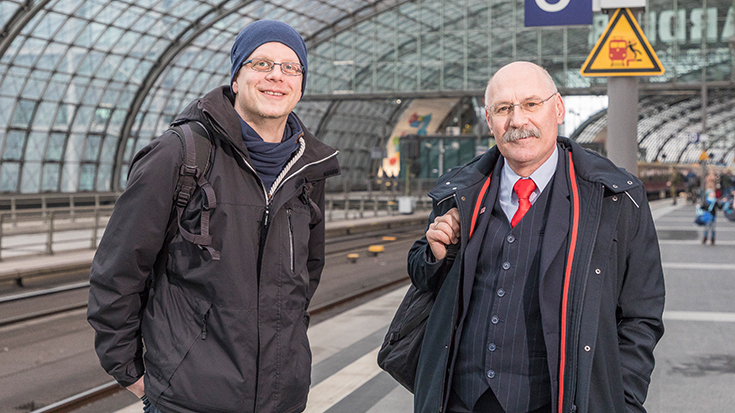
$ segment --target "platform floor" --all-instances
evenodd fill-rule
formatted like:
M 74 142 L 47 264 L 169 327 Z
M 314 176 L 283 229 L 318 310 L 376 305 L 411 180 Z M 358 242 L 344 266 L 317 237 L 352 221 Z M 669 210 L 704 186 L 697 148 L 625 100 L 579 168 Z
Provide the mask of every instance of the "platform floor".
M 735 270 L 735 223 L 727 221 L 721 214 L 718 219 L 716 245 L 701 245 L 701 230 L 693 224 L 694 206 L 681 203 L 675 206 L 668 200 L 651 203 L 659 235 L 667 287 L 667 304 L 664 316 L 666 332 L 656 351 L 656 364 L 646 406 L 649 413 L 671 413 L 697 411 L 711 413 L 732 412 L 735 401 Z M 404 413 L 412 411 L 412 396 L 376 366 L 376 355 L 391 319 L 406 289 L 402 287 L 390 293 L 311 327 L 309 331 L 313 354 L 312 388 L 306 413 Z M 138 403 L 115 413 L 137 413 L 142 411 L 142 406 Z

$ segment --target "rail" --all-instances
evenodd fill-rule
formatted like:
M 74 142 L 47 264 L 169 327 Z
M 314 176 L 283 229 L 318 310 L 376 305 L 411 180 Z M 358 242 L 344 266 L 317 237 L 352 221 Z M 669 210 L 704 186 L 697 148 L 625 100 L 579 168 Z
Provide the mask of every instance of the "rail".
M 114 203 L 112 195 L 90 195 L 86 198 L 74 197 L 60 198 L 52 196 L 20 202 L 18 198 L 0 199 L 0 261 L 16 257 L 36 255 L 52 255 L 61 251 L 88 249 L 96 249 L 113 209 Z M 325 218 L 327 222 L 360 218 L 393 216 L 413 212 L 414 208 L 428 209 L 430 206 L 428 197 L 421 201 L 416 197 L 396 196 L 391 194 L 354 192 L 343 194 L 328 194 L 326 199 Z M 67 206 L 48 206 L 62 204 L 69 201 Z M 9 276 L 0 276 L 0 281 L 6 280 Z M 40 203 L 41 207 L 28 207 Z M 25 208 L 18 208 L 18 204 L 23 204 Z
M 12 257 L 35 255 L 50 255 L 63 250 L 95 249 L 113 209 L 113 205 L 95 205 L 89 206 L 38 208 L 0 212 L 0 260 L 5 260 Z

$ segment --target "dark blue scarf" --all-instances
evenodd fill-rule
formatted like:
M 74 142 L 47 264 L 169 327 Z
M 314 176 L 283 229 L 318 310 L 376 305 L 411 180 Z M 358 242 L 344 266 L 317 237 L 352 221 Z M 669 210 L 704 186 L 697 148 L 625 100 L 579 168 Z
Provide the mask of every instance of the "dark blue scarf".
M 292 112 L 287 119 L 282 141 L 277 143 L 265 142 L 253 128 L 240 118 L 241 127 L 243 139 L 250 156 L 253 166 L 263 182 L 267 191 L 270 191 L 272 185 L 278 175 L 282 170 L 293 154 L 299 147 L 298 137 L 303 132 L 301 126 Z

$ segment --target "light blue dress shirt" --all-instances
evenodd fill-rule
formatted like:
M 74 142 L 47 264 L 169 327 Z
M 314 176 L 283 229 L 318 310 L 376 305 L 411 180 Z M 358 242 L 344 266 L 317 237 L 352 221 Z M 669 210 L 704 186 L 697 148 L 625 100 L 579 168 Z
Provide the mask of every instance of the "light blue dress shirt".
M 509 222 L 511 221 L 518 208 L 518 198 L 513 189 L 516 182 L 522 178 L 513 171 L 506 161 L 503 166 L 499 192 L 499 200 L 502 208 Z M 528 177 L 533 180 L 536 185 L 536 188 L 529 198 L 532 205 L 550 181 L 556 171 L 559 153 L 558 145 L 555 146 L 553 154 L 536 170 Z

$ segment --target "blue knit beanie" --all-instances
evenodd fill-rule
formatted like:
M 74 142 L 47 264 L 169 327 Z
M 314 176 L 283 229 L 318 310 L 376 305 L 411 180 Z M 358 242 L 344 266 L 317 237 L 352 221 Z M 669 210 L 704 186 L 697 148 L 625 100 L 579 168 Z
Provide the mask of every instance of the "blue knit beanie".
M 266 43 L 273 42 L 279 42 L 291 48 L 297 55 L 300 63 L 303 67 L 302 86 L 301 90 L 303 95 L 306 83 L 307 67 L 307 52 L 305 42 L 296 30 L 285 23 L 274 20 L 258 20 L 244 28 L 238 35 L 235 40 L 231 50 L 231 75 L 230 86 L 231 88 L 236 75 L 243 63 L 258 47 Z

